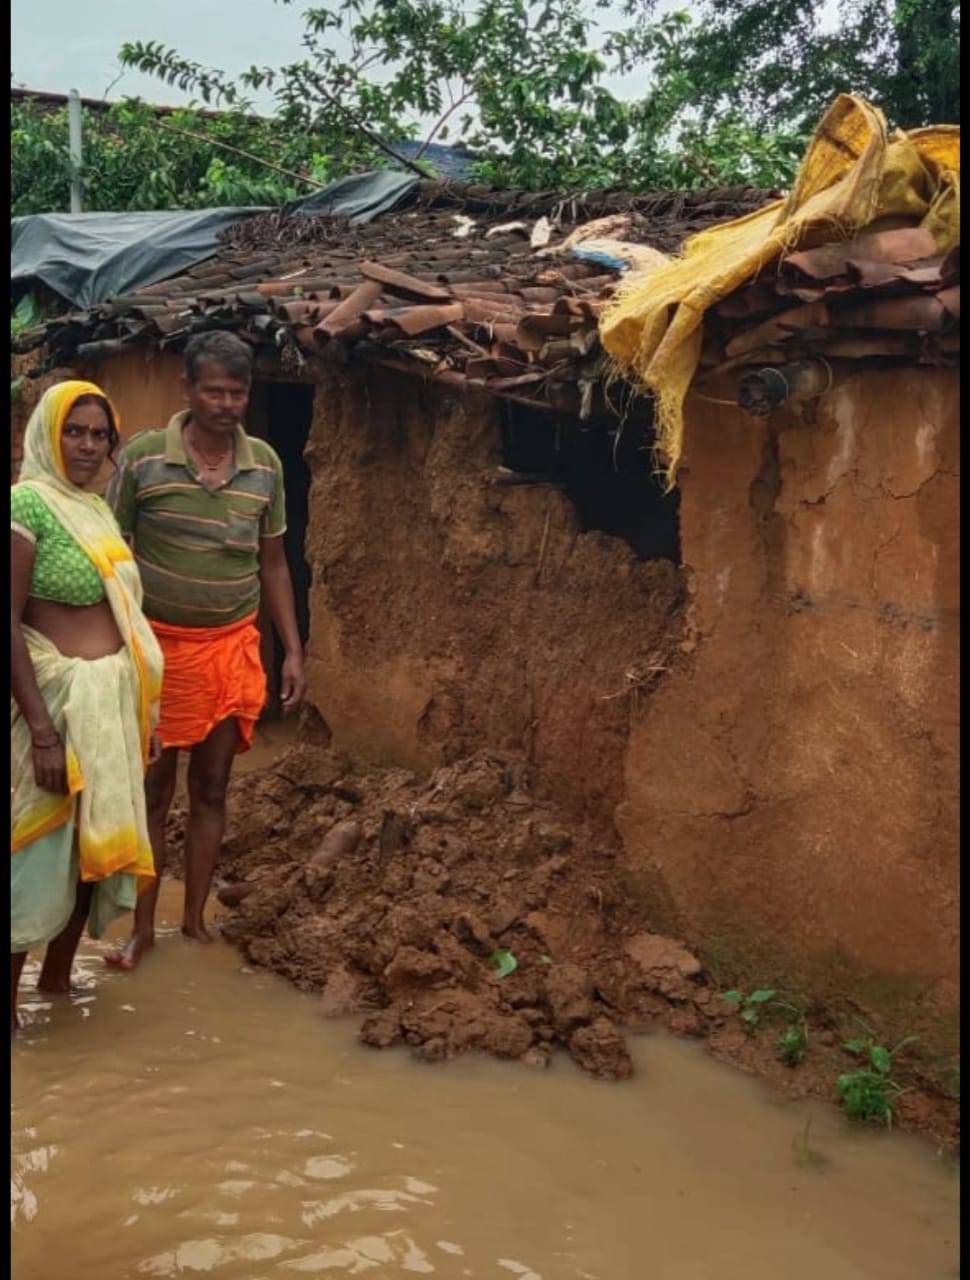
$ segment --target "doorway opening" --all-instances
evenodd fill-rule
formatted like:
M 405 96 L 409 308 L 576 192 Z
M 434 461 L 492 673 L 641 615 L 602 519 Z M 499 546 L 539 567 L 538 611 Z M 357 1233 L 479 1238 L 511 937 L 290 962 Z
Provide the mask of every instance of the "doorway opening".
M 293 584 L 297 622 L 304 647 L 309 637 L 309 598 L 311 572 L 305 556 L 310 484 L 310 472 L 304 456 L 312 420 L 314 388 L 313 384 L 277 381 L 256 381 L 253 386 L 247 428 L 251 435 L 266 440 L 280 457 L 284 477 L 287 527 L 284 536 L 284 548 Z M 260 611 L 263 662 L 268 678 L 268 698 L 263 720 L 272 722 L 281 719 L 280 691 L 283 657 L 282 647 L 263 604 Z

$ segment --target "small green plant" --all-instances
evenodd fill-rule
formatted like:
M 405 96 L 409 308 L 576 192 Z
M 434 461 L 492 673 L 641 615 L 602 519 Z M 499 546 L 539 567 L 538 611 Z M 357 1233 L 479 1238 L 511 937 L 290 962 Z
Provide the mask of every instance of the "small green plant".
M 511 951 L 504 949 L 497 949 L 490 956 L 490 964 L 497 977 L 504 978 L 508 976 L 518 968 L 518 962 L 515 956 Z
M 836 1081 L 836 1091 L 846 1115 L 852 1120 L 864 1123 L 883 1123 L 891 1129 L 896 1100 L 906 1091 L 893 1077 L 894 1060 L 905 1046 L 915 1041 L 919 1037 L 909 1035 L 891 1050 L 868 1039 L 858 1039 L 845 1042 L 842 1047 L 849 1053 L 860 1058 L 865 1065 L 854 1071 L 841 1074 Z
M 777 1000 L 777 991 L 773 989 L 759 989 L 747 995 L 735 989 L 724 993 L 721 998 L 736 1008 L 747 1029 L 752 1033 L 759 1025 L 763 1014 L 767 1005 Z
M 736 989 L 724 993 L 721 998 L 737 1009 L 747 1031 L 753 1034 L 764 1020 L 782 1014 L 788 1017 L 788 1025 L 777 1037 L 776 1044 L 779 1057 L 789 1066 L 796 1066 L 803 1060 L 807 1051 L 808 1039 L 807 1027 L 802 1010 L 788 1000 L 780 997 L 777 989 L 765 988 L 746 994 Z
M 796 1066 L 802 1062 L 806 1054 L 808 1041 L 807 1028 L 803 1018 L 792 1022 L 779 1035 L 776 1042 L 779 1058 L 789 1066 Z

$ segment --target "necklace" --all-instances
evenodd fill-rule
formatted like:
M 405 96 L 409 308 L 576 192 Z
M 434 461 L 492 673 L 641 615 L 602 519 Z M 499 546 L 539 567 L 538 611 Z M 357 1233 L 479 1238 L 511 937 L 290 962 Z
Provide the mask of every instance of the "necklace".
M 215 461 L 211 461 L 194 440 L 190 440 L 189 443 L 192 450 L 201 459 L 204 469 L 211 472 L 217 471 L 219 467 L 231 453 L 231 447 L 222 453 Z

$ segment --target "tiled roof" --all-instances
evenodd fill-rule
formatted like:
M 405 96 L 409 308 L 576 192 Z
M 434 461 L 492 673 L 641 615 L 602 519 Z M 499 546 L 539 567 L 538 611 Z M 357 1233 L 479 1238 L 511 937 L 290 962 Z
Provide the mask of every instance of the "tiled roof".
M 736 291 L 713 309 L 706 319 L 703 365 L 718 368 L 824 356 L 828 360 L 867 360 L 946 365 L 958 362 L 960 343 L 960 246 L 941 255 L 929 230 L 913 227 L 868 234 L 788 255 L 768 274 Z
M 761 207 L 772 194 L 752 189 L 633 196 L 612 191 L 572 197 L 423 182 L 407 205 L 362 226 L 333 218 L 265 214 L 233 226 L 219 255 L 181 275 L 47 325 L 50 365 L 117 352 L 140 342 L 180 346 L 193 331 L 232 328 L 294 370 L 327 356 L 361 355 L 460 387 L 481 386 L 493 393 L 586 415 L 602 405 L 602 360 L 597 319 L 621 276 L 616 264 L 583 256 L 583 247 L 554 250 L 589 220 L 601 220 L 599 235 L 670 253 L 692 232 Z M 907 230 L 793 254 L 773 273 L 743 288 L 715 308 L 706 321 L 705 368 L 796 358 L 805 354 L 947 363 L 959 347 L 959 251 L 941 258 L 924 232 Z
M 626 239 L 670 252 L 695 230 L 758 208 L 773 194 L 750 188 L 638 196 L 606 191 L 579 198 L 428 182 L 420 185 L 406 206 L 363 225 L 328 217 L 256 216 L 231 228 L 221 253 L 185 273 L 47 324 L 48 365 L 118 353 L 139 342 L 179 347 L 194 331 L 232 328 L 265 350 L 278 352 L 285 368 L 298 368 L 311 356 L 344 355 L 351 349 L 456 386 L 481 385 L 498 394 L 588 412 L 599 371 L 598 315 L 620 275 L 613 267 L 577 260 L 571 253 L 540 255 L 532 242 L 545 227 L 555 245 L 581 224 L 608 215 Z

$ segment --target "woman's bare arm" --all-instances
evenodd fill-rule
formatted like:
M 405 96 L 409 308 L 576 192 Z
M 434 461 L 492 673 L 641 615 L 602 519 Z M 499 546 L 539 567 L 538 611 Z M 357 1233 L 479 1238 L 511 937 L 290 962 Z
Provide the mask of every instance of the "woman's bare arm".
M 65 751 L 38 686 L 33 666 L 22 630 L 22 619 L 28 596 L 35 549 L 31 542 L 16 533 L 11 533 L 11 692 L 29 729 L 34 747 L 34 769 L 37 785 L 58 793 L 66 793 L 67 787 Z

